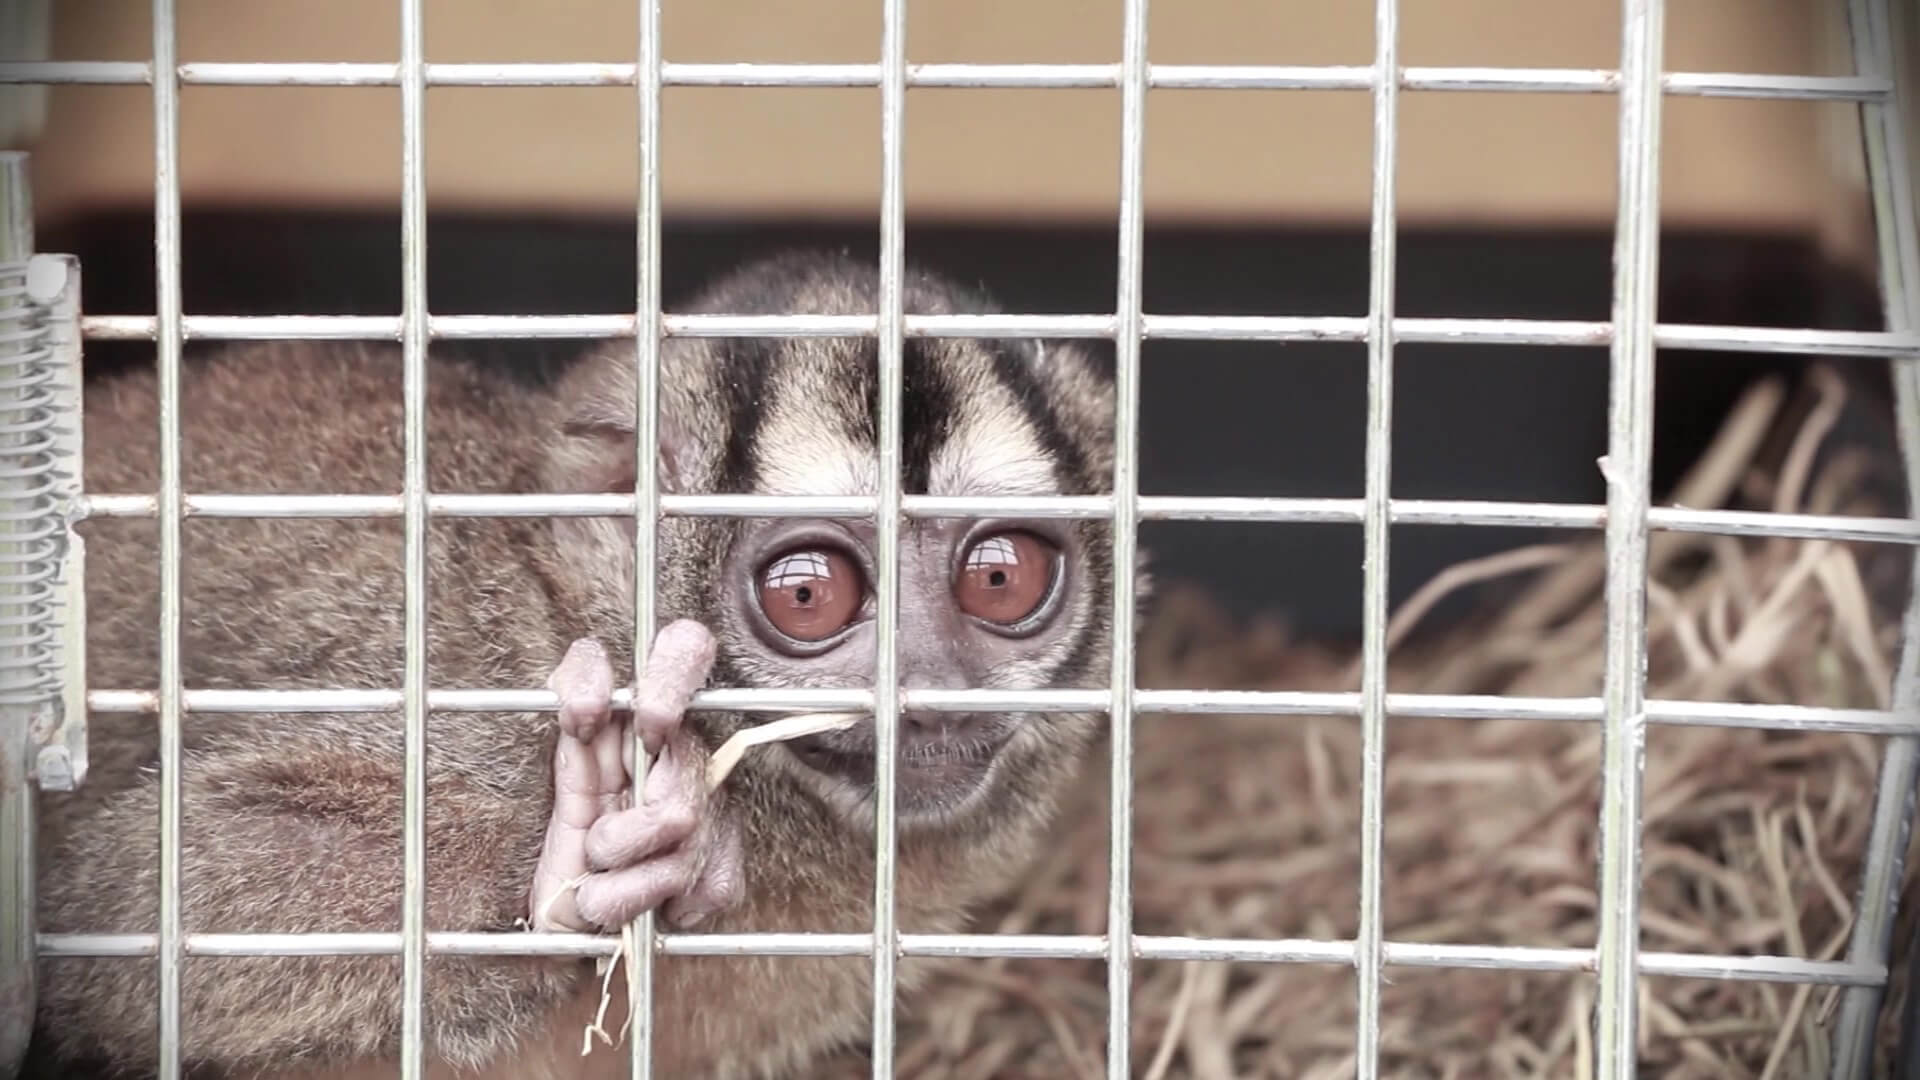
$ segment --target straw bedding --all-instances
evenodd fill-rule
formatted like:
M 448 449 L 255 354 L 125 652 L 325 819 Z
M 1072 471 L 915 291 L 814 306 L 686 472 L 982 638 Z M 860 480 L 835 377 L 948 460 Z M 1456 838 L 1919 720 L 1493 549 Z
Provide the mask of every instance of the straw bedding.
M 1137 932 L 1215 937 L 1349 939 L 1355 935 L 1359 886 L 1360 734 L 1354 718 L 1148 715 L 1137 721 L 1134 892 Z M 1647 736 L 1642 947 L 1649 950 L 1840 958 L 1846 947 L 1880 748 L 1880 737 L 1656 725 Z M 1600 728 L 1591 722 L 1391 719 L 1385 763 L 1384 921 L 1389 941 L 1591 948 L 1595 937 Z M 1651 559 L 1649 697 L 1886 709 L 1908 553 L 1895 547 L 1656 533 Z M 1392 691 L 1590 697 L 1600 693 L 1604 629 L 1600 537 L 1591 532 L 1456 568 L 1403 604 L 1392 622 Z M 1354 975 L 1344 965 L 1137 962 L 1134 968 L 1134 1076 L 1335 1078 L 1353 1075 Z M 1099 961 L 955 961 L 901 1011 L 899 1076 L 932 1079 L 1104 1076 L 1105 968 Z M 1393 1077 L 1576 1077 L 1585 1074 L 1591 975 L 1390 967 L 1382 1001 L 1382 1071 Z M 1741 506 L 1826 513 L 1899 513 L 1862 497 L 1874 459 L 1829 437 L 1846 395 L 1840 380 L 1816 371 L 1797 411 L 1779 383 L 1760 383 L 1743 400 L 1673 500 L 1690 507 Z M 1837 993 L 1825 988 L 1650 977 L 1642 981 L 1643 1059 L 1655 1076 L 1792 1078 L 1822 1074 Z M 1138 656 L 1141 686 L 1349 691 L 1359 685 L 1354 655 L 1294 639 L 1279 624 L 1233 625 L 1202 597 L 1177 590 L 1161 599 Z M 985 931 L 1096 934 L 1104 931 L 1107 848 L 1105 770 L 1097 759 L 1028 885 L 982 919 Z M 1482 594 L 1483 617 L 1424 637 L 1418 624 L 1431 600 L 1463 587 Z M 856 1053 L 826 1073 L 861 1076 L 866 1055 Z M 1903 911 L 1920 904 L 1910 873 Z M 1888 1017 L 1905 991 L 1896 975 Z

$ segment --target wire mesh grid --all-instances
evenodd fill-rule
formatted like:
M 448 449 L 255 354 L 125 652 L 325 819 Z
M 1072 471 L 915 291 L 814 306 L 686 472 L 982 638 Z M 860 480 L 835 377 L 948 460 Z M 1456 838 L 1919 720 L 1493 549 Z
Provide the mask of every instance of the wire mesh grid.
M 1350 965 L 1358 974 L 1354 1069 L 1363 1080 L 1378 1075 L 1382 973 L 1394 966 L 1595 972 L 1595 1074 L 1616 1080 L 1634 1075 L 1638 977 L 1663 975 L 1845 986 L 1833 1075 L 1866 1075 L 1920 760 L 1920 604 L 1911 609 L 1890 710 L 1647 700 L 1644 663 L 1647 540 L 1651 530 L 1881 542 L 1920 548 L 1920 520 L 1694 510 L 1649 505 L 1653 360 L 1661 347 L 1871 357 L 1891 361 L 1912 505 L 1920 505 L 1920 238 L 1892 45 L 1896 0 L 1848 0 L 1856 73 L 1839 77 L 1663 72 L 1663 0 L 1624 0 L 1618 70 L 1401 67 L 1397 0 L 1376 0 L 1371 66 L 1198 66 L 1149 63 L 1147 0 L 1124 0 L 1123 56 L 1117 64 L 909 64 L 905 51 L 906 0 L 884 0 L 880 61 L 872 64 L 683 64 L 662 59 L 659 0 L 642 0 L 636 63 L 428 64 L 420 0 L 402 0 L 399 63 L 177 63 L 174 0 L 154 0 L 152 62 L 0 62 L 0 84 L 149 84 L 154 118 L 156 315 L 85 318 L 88 340 L 150 339 L 158 346 L 161 443 L 159 492 L 89 494 L 81 514 L 157 517 L 161 574 L 160 679 L 157 689 L 92 689 L 91 710 L 155 713 L 161 738 L 161 918 L 154 934 L 40 934 L 40 955 L 143 957 L 159 965 L 161 1075 L 181 1074 L 180 964 L 185 956 L 398 955 L 403 959 L 403 1077 L 424 1075 L 423 983 L 427 955 L 604 956 L 628 947 L 632 1076 L 652 1075 L 651 960 L 659 955 L 871 956 L 873 1076 L 893 1075 L 895 963 L 904 956 L 1104 958 L 1109 968 L 1107 1073 L 1130 1076 L 1129 993 L 1135 959 Z M 878 661 L 872 690 L 702 690 L 693 707 L 752 711 L 856 707 L 873 711 L 878 740 L 875 918 L 870 934 L 657 934 L 648 915 L 615 938 L 576 934 L 428 932 L 425 927 L 425 730 L 429 712 L 553 710 L 551 691 L 431 686 L 425 663 L 425 533 L 432 516 L 630 515 L 636 521 L 634 660 L 643 666 L 655 617 L 654 530 L 664 515 L 869 517 L 877 527 Z M 1134 687 L 1132 581 L 1115 575 L 1111 685 L 1104 691 L 905 690 L 896 685 L 897 538 L 902 519 L 996 514 L 1112 521 L 1115 566 L 1131 566 L 1142 520 L 1346 522 L 1364 528 L 1362 681 L 1358 693 L 1144 690 Z M 654 484 L 658 401 L 651 376 L 639 379 L 636 490 L 629 496 L 478 495 L 427 491 L 424 467 L 426 351 L 433 340 L 469 338 L 634 338 L 639 371 L 656 372 L 662 339 L 677 336 L 875 336 L 880 347 L 880 489 L 873 497 L 663 496 Z M 1639 800 L 1645 730 L 1649 723 L 1888 735 L 1857 921 L 1845 961 L 1641 951 L 1638 947 Z M 1365 317 L 1220 317 L 1143 312 L 1145 105 L 1150 89 L 1354 89 L 1373 96 L 1370 299 Z M 1132 933 L 1132 719 L 1139 712 L 1354 716 L 1363 731 L 1360 919 L 1354 940 L 1205 939 Z M 402 314 L 398 317 L 186 316 L 181 299 L 180 88 L 185 85 L 398 86 L 403 107 Z M 880 305 L 872 317 L 677 315 L 660 310 L 660 99 L 663 86 L 876 87 L 881 97 Z M 1620 100 L 1614 306 L 1608 322 L 1399 318 L 1394 305 L 1398 103 L 1402 91 L 1614 93 Z M 187 713 L 395 710 L 405 712 L 405 896 L 399 933 L 186 934 L 180 922 L 181 723 Z M 1849 332 L 1660 324 L 1655 320 L 1661 105 L 1667 95 L 1837 101 L 1859 106 L 1875 205 L 1886 330 Z M 1388 717 L 1527 718 L 1604 725 L 1600 929 L 1592 950 L 1386 941 L 1381 912 L 1384 752 Z M 904 313 L 903 117 L 909 87 L 1108 87 L 1122 94 L 1116 309 L 1108 314 L 919 316 Z M 425 96 L 432 86 L 633 86 L 639 100 L 638 290 L 633 313 L 559 316 L 432 316 L 426 298 Z M 1114 721 L 1107 935 L 901 934 L 894 920 L 894 742 L 901 709 L 1102 710 Z M 405 672 L 394 691 L 203 690 L 182 685 L 180 531 L 185 517 L 399 517 L 405 522 Z M 1607 554 L 1605 684 L 1593 699 L 1388 693 L 1386 678 L 1387 539 L 1394 524 L 1521 525 L 1604 530 Z M 1141 343 L 1153 339 L 1364 342 L 1369 352 L 1364 493 L 1356 499 L 1154 497 L 1137 492 Z M 183 343 L 219 339 L 396 340 L 403 344 L 406 472 L 399 495 L 226 495 L 182 490 L 178 387 Z M 899 490 L 902 342 L 916 336 L 1074 337 L 1112 340 L 1117 362 L 1116 456 L 1112 495 L 1014 499 L 913 496 Z M 1393 349 L 1398 342 L 1610 346 L 1612 362 L 1606 505 L 1394 499 L 1390 497 Z

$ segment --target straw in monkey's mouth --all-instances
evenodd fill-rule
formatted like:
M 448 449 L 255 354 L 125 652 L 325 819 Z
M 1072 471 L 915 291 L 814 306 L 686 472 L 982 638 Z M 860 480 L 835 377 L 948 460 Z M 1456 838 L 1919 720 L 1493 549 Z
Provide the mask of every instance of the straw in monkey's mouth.
M 707 783 L 710 790 L 719 787 L 747 750 L 755 746 L 850 728 L 864 717 L 864 713 L 815 712 L 796 714 L 739 731 L 718 748 L 709 760 L 707 772 Z

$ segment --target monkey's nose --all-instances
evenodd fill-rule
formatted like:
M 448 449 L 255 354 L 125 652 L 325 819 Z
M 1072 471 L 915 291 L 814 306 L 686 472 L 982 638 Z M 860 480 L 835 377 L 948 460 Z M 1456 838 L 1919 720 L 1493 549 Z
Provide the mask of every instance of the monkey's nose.
M 955 737 L 971 735 L 986 726 L 986 715 L 981 713 L 934 710 L 910 710 L 901 713 L 901 734 L 919 737 Z
M 966 711 L 951 711 L 902 707 L 900 714 L 900 730 L 903 735 L 911 733 L 924 737 L 955 736 L 977 729 L 980 725 L 980 714 Z M 954 666 L 933 661 L 903 665 L 900 684 L 901 690 L 961 690 L 969 685 L 968 674 Z

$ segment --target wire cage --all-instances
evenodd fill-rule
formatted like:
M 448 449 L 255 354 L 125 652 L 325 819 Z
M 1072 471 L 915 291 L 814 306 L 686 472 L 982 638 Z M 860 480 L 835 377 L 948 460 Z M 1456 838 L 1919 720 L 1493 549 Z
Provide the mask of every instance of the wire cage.
M 894 1075 L 896 962 L 907 956 L 1104 959 L 1108 973 L 1106 1074 L 1133 1076 L 1129 992 L 1135 961 L 1179 959 L 1350 965 L 1358 977 L 1353 1069 L 1362 1080 L 1380 1075 L 1381 987 L 1392 967 L 1464 967 L 1595 974 L 1591 1075 L 1619 1080 L 1635 1075 L 1642 974 L 1846 986 L 1834 1036 L 1833 1077 L 1869 1076 L 1920 772 L 1920 599 L 1910 603 L 1890 710 L 1649 700 L 1645 686 L 1648 538 L 1658 531 L 1875 542 L 1920 549 L 1920 520 L 1701 510 L 1650 505 L 1654 355 L 1662 347 L 1872 357 L 1892 366 L 1910 506 L 1920 506 L 1920 223 L 1916 219 L 1911 75 L 1899 69 L 1893 42 L 1920 22 L 1899 0 L 1847 0 L 1855 73 L 1842 77 L 1670 72 L 1663 67 L 1664 0 L 1623 0 L 1618 69 L 1415 68 L 1400 63 L 1398 0 L 1375 0 L 1373 64 L 1362 67 L 1220 67 L 1150 63 L 1147 0 L 1124 0 L 1124 54 L 1113 64 L 909 64 L 905 0 L 884 0 L 880 58 L 856 64 L 689 64 L 661 56 L 660 0 L 642 0 L 634 63 L 426 63 L 421 0 L 402 0 L 398 63 L 179 63 L 174 0 L 154 0 L 152 55 L 146 62 L 0 62 L 0 83 L 149 85 L 154 135 L 156 316 L 78 315 L 76 263 L 34 251 L 23 160 L 0 161 L 0 432 L 7 546 L 0 550 L 6 715 L 0 831 L 6 854 L 0 1052 L 17 1053 L 30 1027 L 35 956 L 115 956 L 158 966 L 162 1075 L 180 1075 L 184 956 L 399 955 L 404 972 L 402 1077 L 425 1075 L 423 992 L 427 955 L 628 955 L 632 1076 L 653 1075 L 649 989 L 655 955 L 867 955 L 873 970 L 872 1076 Z M 636 523 L 635 663 L 644 664 L 655 618 L 654 528 L 663 516 L 870 516 L 877 531 L 877 668 L 872 690 L 787 692 L 726 688 L 702 691 L 696 708 L 870 708 L 878 736 L 875 919 L 866 934 L 663 934 L 644 916 L 623 935 L 428 933 L 425 920 L 426 720 L 430 711 L 552 711 L 549 691 L 432 687 L 426 668 L 426 528 L 437 516 L 631 515 Z M 1344 522 L 1364 529 L 1363 652 L 1358 693 L 1148 690 L 1136 686 L 1132 579 L 1114 583 L 1111 685 L 1099 691 L 902 690 L 896 683 L 897 547 L 902 519 L 1011 514 L 1111 520 L 1115 566 L 1133 565 L 1140 521 Z M 875 497 L 674 496 L 655 484 L 656 382 L 639 379 L 637 481 L 631 496 L 505 496 L 426 490 L 425 355 L 434 340 L 554 337 L 633 339 L 639 371 L 655 372 L 663 338 L 701 336 L 871 336 L 879 342 L 881 468 Z M 1843 960 L 1642 951 L 1639 943 L 1640 811 L 1646 731 L 1663 723 L 1871 733 L 1885 740 L 1853 936 Z M 1350 89 L 1372 95 L 1370 303 L 1365 317 L 1197 316 L 1143 311 L 1143 162 L 1148 94 L 1162 88 Z M 1363 737 L 1359 919 L 1352 940 L 1220 940 L 1133 932 L 1133 718 L 1140 712 L 1331 715 L 1356 719 Z M 402 104 L 402 313 L 398 316 L 186 316 L 182 305 L 179 147 L 182 86 L 397 86 Z M 881 100 L 880 309 L 858 317 L 687 315 L 661 309 L 660 99 L 663 86 L 877 87 Z M 181 728 L 191 712 L 403 709 L 406 734 L 404 922 L 395 934 L 184 934 L 180 917 Z M 1618 174 L 1612 317 L 1595 322 L 1398 317 L 1395 305 L 1397 120 L 1403 91 L 1553 91 L 1618 97 Z M 1605 731 L 1598 939 L 1591 950 L 1388 941 L 1382 919 L 1383 762 L 1388 717 L 1591 720 Z M 1670 94 L 1831 101 L 1858 105 L 1873 196 L 1885 329 L 1853 332 L 1662 324 L 1656 320 L 1662 103 Z M 1119 271 L 1112 311 L 1060 315 L 916 316 L 904 312 L 903 118 L 908 87 L 1101 87 L 1121 92 Z M 900 933 L 895 920 L 894 744 L 904 708 L 1107 711 L 1112 717 L 1109 933 L 1095 936 Z M 428 309 L 424 99 L 435 86 L 630 86 L 639 111 L 638 291 L 631 311 L 577 315 L 436 316 Z M 182 685 L 180 528 L 186 517 L 395 517 L 405 523 L 405 672 L 399 688 L 362 691 L 207 690 Z M 1603 531 L 1606 549 L 1604 693 L 1592 699 L 1535 699 L 1387 692 L 1388 529 L 1404 524 L 1526 525 Z M 1359 498 L 1145 497 L 1138 492 L 1141 349 L 1147 339 L 1363 342 L 1367 351 L 1365 490 Z M 406 482 L 396 495 L 223 495 L 183 490 L 178 406 L 183 342 L 190 340 L 398 340 L 405 355 Z M 1015 500 L 902 495 L 898 466 L 902 343 L 910 336 L 1081 337 L 1113 342 L 1118 404 L 1113 494 Z M 1429 342 L 1607 346 L 1611 359 L 1605 505 L 1390 498 L 1394 346 Z M 161 922 L 152 934 L 37 934 L 32 923 L 32 788 L 84 784 L 86 712 L 153 713 L 161 736 Z M 157 518 L 161 572 L 160 681 L 156 689 L 80 686 L 76 569 L 60 545 L 73 520 L 109 515 Z M 74 467 L 80 342 L 147 340 L 158 346 L 162 459 L 157 493 L 80 492 Z

